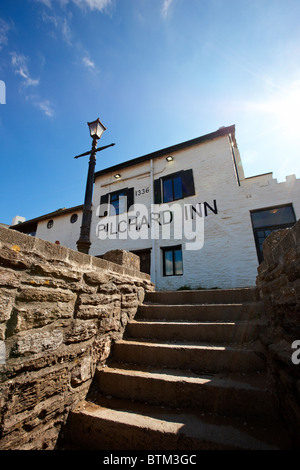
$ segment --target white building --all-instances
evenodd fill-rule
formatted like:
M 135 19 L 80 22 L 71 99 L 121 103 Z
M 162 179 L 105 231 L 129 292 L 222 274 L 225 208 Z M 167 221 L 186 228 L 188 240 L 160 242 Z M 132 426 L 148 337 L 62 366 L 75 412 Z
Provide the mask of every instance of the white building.
M 241 287 L 254 285 L 257 273 L 257 267 L 262 258 L 262 242 L 272 230 L 293 225 L 300 218 L 300 180 L 293 175 L 286 178 L 286 182 L 278 183 L 271 173 L 245 178 L 235 138 L 235 126 L 229 126 L 212 133 L 114 166 L 97 172 L 95 176 L 90 254 L 98 257 L 113 249 L 123 249 L 140 254 L 142 271 L 150 272 L 157 289 L 166 290 L 188 286 L 192 288 Z M 82 205 L 75 208 L 61 210 L 34 220 L 36 224 L 36 236 L 75 249 L 79 234 Z M 13 228 L 25 231 L 32 221 L 28 221 Z M 77 214 L 77 220 L 71 224 L 72 214 Z

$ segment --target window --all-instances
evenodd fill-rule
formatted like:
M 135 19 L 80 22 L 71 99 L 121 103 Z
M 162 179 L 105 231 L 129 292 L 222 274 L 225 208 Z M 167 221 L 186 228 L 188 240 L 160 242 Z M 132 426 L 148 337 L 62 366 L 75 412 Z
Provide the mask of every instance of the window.
M 163 254 L 163 275 L 166 276 L 183 275 L 183 271 L 182 250 L 181 245 L 178 246 L 162 248 Z
M 109 207 L 111 204 L 114 208 L 116 215 L 121 214 L 128 211 L 134 203 L 134 188 L 124 188 L 124 189 L 105 194 L 101 196 L 100 201 L 100 208 L 99 217 L 104 217 L 108 215 L 113 215 L 109 213 Z
M 47 226 L 48 229 L 52 228 L 54 223 L 52 219 L 48 221 Z
M 126 192 L 124 191 L 119 191 L 118 193 L 114 193 L 110 195 L 110 203 L 114 208 L 115 212 L 113 213 L 116 215 L 121 214 L 125 212 Z
M 183 195 L 182 194 L 182 181 L 181 174 L 177 176 L 163 179 L 163 202 L 166 203 L 179 199 L 182 199 Z
M 251 212 L 251 217 L 253 229 L 257 252 L 259 262 L 261 263 L 263 260 L 263 242 L 272 231 L 293 226 L 295 224 L 296 220 L 292 204 L 288 204 L 290 205 L 278 206 L 266 209 L 263 209 Z
M 195 195 L 195 189 L 194 185 L 193 172 L 191 168 L 190 170 L 182 171 L 177 172 L 158 179 L 154 181 L 154 200 L 157 205 L 163 202 L 166 203 L 177 200 L 187 197 Z
M 70 219 L 70 221 L 72 224 L 76 222 L 78 219 L 78 215 L 77 214 L 73 214 Z

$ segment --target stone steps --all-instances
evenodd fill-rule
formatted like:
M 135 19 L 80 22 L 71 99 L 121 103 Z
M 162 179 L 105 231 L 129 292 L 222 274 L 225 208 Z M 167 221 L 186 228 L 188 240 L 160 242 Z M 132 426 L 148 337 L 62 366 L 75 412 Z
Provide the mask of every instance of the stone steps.
M 178 305 L 193 304 L 215 304 L 219 303 L 224 304 L 235 304 L 258 301 L 256 288 L 242 288 L 240 289 L 217 289 L 205 290 L 159 291 L 147 292 L 145 298 L 145 303 L 168 304 Z
M 203 371 L 212 373 L 221 372 L 240 372 L 238 371 L 251 372 L 261 370 L 265 370 L 265 360 L 259 356 L 260 350 L 253 347 L 243 345 L 243 347 L 231 346 L 224 346 L 201 343 L 194 344 L 181 342 L 155 342 L 120 340 L 115 343 L 113 352 L 114 356 L 114 360 L 127 363 L 172 368 L 187 369 L 195 371 Z
M 231 321 L 259 319 L 263 309 L 263 304 L 261 303 L 229 304 L 197 304 L 175 305 L 170 304 L 154 305 L 141 305 L 134 319 L 149 320 L 167 320 L 202 321 Z
M 74 410 L 70 413 L 68 426 L 69 430 L 69 447 L 65 445 L 65 449 L 94 450 L 128 450 L 164 451 L 181 450 L 185 451 L 196 450 L 270 450 L 287 449 L 289 445 L 286 435 L 282 430 L 281 426 L 273 423 L 262 426 L 254 420 L 245 421 L 244 417 L 238 418 L 226 417 L 214 414 L 199 414 L 186 409 L 177 410 L 112 398 L 94 397 L 94 401 L 84 401 Z
M 124 337 L 114 344 L 112 355 L 106 366 L 96 371 L 93 386 L 86 400 L 70 413 L 66 434 L 73 447 L 85 449 L 159 450 L 222 449 L 252 449 L 289 448 L 285 430 L 280 423 L 280 417 L 273 400 L 272 389 L 267 377 L 263 348 L 259 340 L 259 329 L 264 325 L 259 318 L 263 308 L 262 303 L 255 301 L 255 289 L 234 289 L 229 291 L 188 291 L 148 293 L 144 305 L 140 306 L 135 319 L 128 323 Z
M 112 396 L 129 400 L 141 401 L 145 403 L 172 408 L 196 409 L 200 412 L 226 413 L 228 415 L 241 415 L 249 417 L 255 417 L 262 419 L 274 417 L 274 409 L 271 404 L 271 398 L 268 382 L 263 374 L 254 373 L 246 375 L 238 374 L 213 374 L 207 375 L 194 373 L 191 371 L 175 369 L 161 369 L 116 363 L 112 363 L 96 373 L 96 380 L 97 388 L 105 395 Z
M 207 341 L 217 343 L 242 343 L 252 340 L 257 337 L 260 324 L 256 321 L 248 322 L 244 321 L 236 322 L 178 322 L 168 321 L 167 326 L 165 321 L 157 320 L 159 321 L 136 321 L 132 320 L 127 324 L 126 333 L 126 339 L 132 339 L 137 338 L 176 341 L 183 341 L 196 342 Z

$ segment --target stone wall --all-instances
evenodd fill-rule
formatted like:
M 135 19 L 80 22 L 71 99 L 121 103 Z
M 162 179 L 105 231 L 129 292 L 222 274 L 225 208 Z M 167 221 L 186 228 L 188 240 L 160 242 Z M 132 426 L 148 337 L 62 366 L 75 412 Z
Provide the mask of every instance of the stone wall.
M 118 255 L 119 264 L 80 253 L 6 228 L 0 227 L 0 424 L 0 449 L 53 449 L 71 407 L 86 396 L 97 364 L 104 363 L 110 353 L 113 342 L 121 337 L 128 320 L 134 316 L 138 305 L 143 302 L 145 291 L 154 289 L 149 276 L 136 269 L 138 261 L 134 256 Z
M 267 357 L 282 414 L 291 430 L 291 434 L 298 437 L 297 445 L 300 445 L 300 437 L 299 433 L 300 425 L 300 220 L 290 229 L 280 230 L 272 233 L 266 240 L 263 247 L 264 260 L 258 268 L 257 285 L 261 297 L 264 302 L 267 326 L 262 336 L 267 352 Z

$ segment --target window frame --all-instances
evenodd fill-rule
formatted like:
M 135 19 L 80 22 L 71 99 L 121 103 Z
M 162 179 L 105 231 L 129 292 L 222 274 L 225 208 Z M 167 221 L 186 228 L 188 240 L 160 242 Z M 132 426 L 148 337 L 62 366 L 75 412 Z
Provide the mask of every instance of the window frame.
M 258 232 L 260 231 L 264 231 L 270 230 L 270 233 L 274 231 L 286 228 L 292 227 L 297 221 L 293 205 L 293 203 L 284 204 L 257 209 L 251 210 L 250 212 L 250 216 L 253 233 L 257 254 L 257 257 L 260 264 L 263 260 L 263 253 L 262 248 L 260 248 L 261 243 L 260 242 Z M 294 222 L 290 222 L 279 224 L 270 225 L 270 224 L 260 226 L 256 227 L 253 219 L 252 214 L 260 212 L 269 211 L 276 209 L 284 208 L 285 207 L 290 207 L 292 211 L 292 214 L 294 218 Z
M 112 214 L 108 214 L 108 211 L 110 207 L 111 203 L 111 197 L 117 195 L 123 194 L 127 199 L 127 204 L 124 208 L 124 211 L 120 213 L 113 214 L 117 216 L 124 213 L 128 212 L 130 208 L 134 203 L 134 187 L 126 187 L 115 191 L 104 194 L 103 193 L 100 197 L 100 206 L 99 217 L 106 217 Z
M 70 219 L 70 223 L 73 224 L 77 222 L 78 218 L 78 214 L 75 213 L 71 215 Z
M 167 203 L 182 199 L 184 198 L 183 193 L 183 187 L 182 176 L 183 172 L 181 171 L 162 177 L 162 188 L 161 186 L 162 192 L 162 201 L 163 203 Z M 172 193 L 172 199 L 167 201 L 165 199 L 165 184 L 167 181 L 171 181 Z M 179 177 L 180 179 L 180 188 L 181 196 L 179 197 L 174 197 L 175 195 L 175 185 L 174 180 L 178 179 Z
M 108 202 L 110 210 L 112 205 L 115 209 L 115 213 L 113 214 L 110 213 L 108 214 L 109 216 L 114 215 L 119 215 L 124 213 L 127 212 L 127 207 L 126 209 L 125 205 L 121 213 L 120 210 L 120 196 L 126 197 L 126 202 L 127 200 L 127 193 L 126 189 L 122 189 L 124 190 L 120 190 L 109 193 L 109 194 Z M 116 202 L 116 200 L 118 205 L 117 206 L 118 210 L 117 212 L 116 207 L 112 201 L 113 196 L 118 198 L 113 202 Z
M 196 195 L 195 188 L 195 183 L 194 178 L 193 169 L 189 169 L 185 170 L 181 170 L 173 173 L 171 173 L 154 180 L 153 184 L 154 202 L 155 204 L 159 204 L 166 203 L 164 200 L 164 182 L 172 179 L 172 191 L 174 197 L 174 180 L 179 177 L 181 178 L 181 197 L 177 197 L 167 202 L 169 203 L 183 199 L 188 197 L 192 197 Z
M 163 276 L 165 277 L 178 276 L 182 276 L 184 272 L 183 267 L 183 258 L 182 245 L 178 245 L 174 246 L 171 246 L 161 247 L 163 260 Z M 167 274 L 166 271 L 166 261 L 165 254 L 168 252 L 172 252 L 172 261 L 173 267 L 172 274 Z M 175 259 L 174 252 L 180 250 L 181 254 L 181 273 L 176 273 L 175 264 Z

